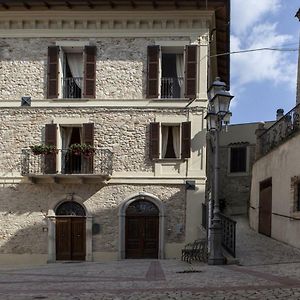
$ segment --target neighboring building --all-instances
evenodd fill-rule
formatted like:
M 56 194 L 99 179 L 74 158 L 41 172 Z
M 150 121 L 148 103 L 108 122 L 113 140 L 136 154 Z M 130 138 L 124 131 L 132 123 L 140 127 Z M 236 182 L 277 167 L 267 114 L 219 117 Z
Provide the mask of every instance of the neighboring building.
M 257 154 L 256 161 L 253 166 L 251 191 L 250 210 L 250 226 L 261 233 L 287 243 L 296 247 L 300 247 L 299 231 L 300 227 L 300 163 L 299 155 L 300 139 L 300 115 L 299 92 L 299 81 L 300 75 L 299 71 L 300 61 L 300 55 L 298 61 L 297 95 L 296 106 L 289 112 L 277 121 L 274 125 L 267 129 L 261 125 L 257 132 Z M 297 14 L 299 18 L 299 10 Z
M 206 234 L 201 228 L 202 205 L 205 201 L 206 167 L 206 128 L 204 119 L 207 103 L 207 87 L 218 74 L 229 85 L 229 55 L 209 58 L 210 54 L 229 52 L 229 1 L 149 1 L 143 0 L 113 1 L 96 0 L 62 1 L 40 0 L 24 2 L 9 0 L 0 2 L 0 105 L 1 109 L 0 128 L 1 143 L 0 238 L 0 261 L 18 261 L 53 262 L 57 260 L 90 260 L 125 258 L 178 258 L 184 244 Z
M 220 171 L 219 175 L 220 185 L 220 189 L 219 194 L 221 209 L 226 215 L 244 215 L 248 214 L 250 195 L 252 166 L 255 160 L 256 138 L 256 132 L 259 122 L 254 123 L 235 124 L 227 126 L 229 127 L 220 133 Z M 265 128 L 269 128 L 276 121 L 268 121 L 264 123 Z M 277 119 L 283 116 L 283 109 L 277 109 Z
M 221 209 L 226 215 L 243 215 L 247 214 L 249 205 L 251 178 L 251 171 L 254 160 L 256 139 L 255 131 L 258 123 L 251 123 L 247 124 L 237 124 L 228 126 L 228 130 L 220 133 L 220 171 L 219 175 L 220 181 L 220 189 L 219 194 Z

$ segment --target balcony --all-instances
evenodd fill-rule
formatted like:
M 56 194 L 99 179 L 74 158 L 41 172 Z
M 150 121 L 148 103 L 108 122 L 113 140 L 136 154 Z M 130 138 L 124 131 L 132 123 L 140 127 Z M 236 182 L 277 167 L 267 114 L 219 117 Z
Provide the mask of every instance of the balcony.
M 62 84 L 63 94 L 63 98 L 82 98 L 82 90 L 83 78 L 81 77 L 64 77 L 66 78 L 62 78 Z
M 181 95 L 181 91 L 183 86 L 183 77 L 162 77 L 161 80 L 161 98 L 165 99 L 166 98 L 183 98 L 183 95 Z
M 96 183 L 103 182 L 109 179 L 112 173 L 112 163 L 113 153 L 107 149 L 101 149 L 97 148 L 95 152 L 89 155 L 71 153 L 68 149 L 61 149 L 57 150 L 57 153 L 45 154 L 33 154 L 32 149 L 22 149 L 21 158 L 21 174 L 34 183 L 45 183 L 49 182 L 56 183 Z
M 258 157 L 264 156 L 278 146 L 284 143 L 293 137 L 300 132 L 300 104 L 296 106 L 286 114 L 282 117 L 268 129 L 263 129 L 263 132 L 258 137 L 257 152 Z

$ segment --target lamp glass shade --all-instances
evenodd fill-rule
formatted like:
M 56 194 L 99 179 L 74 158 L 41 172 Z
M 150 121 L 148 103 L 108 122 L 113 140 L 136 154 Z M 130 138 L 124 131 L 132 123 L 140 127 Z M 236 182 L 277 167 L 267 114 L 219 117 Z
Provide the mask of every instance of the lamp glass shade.
M 215 109 L 215 113 L 223 115 L 227 113 L 229 110 L 229 108 L 230 102 L 233 97 L 230 93 L 224 90 L 220 90 L 222 91 L 218 91 L 211 100 Z
M 217 127 L 218 115 L 214 113 L 210 112 L 208 112 L 206 116 L 205 117 L 206 121 L 207 119 L 207 127 L 209 131 L 217 129 Z

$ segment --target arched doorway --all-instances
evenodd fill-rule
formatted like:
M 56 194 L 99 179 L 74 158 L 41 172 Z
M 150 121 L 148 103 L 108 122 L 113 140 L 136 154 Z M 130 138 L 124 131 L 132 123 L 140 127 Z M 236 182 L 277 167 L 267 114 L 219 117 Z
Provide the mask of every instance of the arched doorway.
M 127 206 L 125 214 L 126 214 L 125 221 L 125 258 L 158 258 L 159 242 L 159 210 L 157 206 L 152 202 L 148 201 L 144 199 L 139 199 L 132 202 Z
M 62 203 L 57 207 L 55 211 L 56 217 L 56 260 L 85 260 L 86 256 L 86 216 L 84 208 L 78 203 L 74 201 L 67 201 Z

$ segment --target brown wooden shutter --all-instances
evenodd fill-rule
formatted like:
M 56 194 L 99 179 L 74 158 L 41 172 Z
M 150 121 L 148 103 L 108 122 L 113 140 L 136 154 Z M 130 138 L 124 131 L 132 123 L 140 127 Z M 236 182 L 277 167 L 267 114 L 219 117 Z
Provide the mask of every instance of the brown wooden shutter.
M 96 46 L 85 46 L 85 54 L 84 75 L 84 97 L 87 98 L 95 98 L 96 82 Z
M 158 159 L 159 157 L 159 146 L 160 148 L 159 141 L 159 123 L 157 122 L 152 122 L 154 123 L 150 123 L 150 144 L 149 153 L 150 159 Z
M 186 59 L 185 70 L 185 97 L 188 98 L 196 98 L 197 74 L 197 45 L 189 45 L 187 46 L 186 47 L 186 54 L 185 61 Z
M 45 127 L 45 143 L 46 145 L 57 146 L 57 124 L 46 124 Z M 44 169 L 45 174 L 55 174 L 56 172 L 56 153 L 50 153 L 52 154 L 47 154 L 44 156 L 45 162 L 45 171 Z
M 183 122 L 182 125 L 182 138 L 181 142 L 182 146 L 182 151 L 181 156 L 183 159 L 188 158 L 190 158 L 191 146 L 191 122 Z
M 48 49 L 48 63 L 47 92 L 47 97 L 50 98 L 57 98 L 58 96 L 58 69 L 59 51 L 59 47 L 57 46 L 49 46 Z
M 148 64 L 147 83 L 147 98 L 158 98 L 159 82 L 159 64 L 160 46 L 156 45 L 154 46 L 148 46 L 148 52 L 147 50 L 148 60 Z
M 94 146 L 94 123 L 85 123 L 84 125 L 83 123 L 82 136 L 82 143 Z M 94 168 L 94 160 L 95 154 L 87 157 L 83 155 L 82 172 L 84 174 L 93 174 Z

